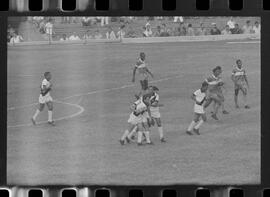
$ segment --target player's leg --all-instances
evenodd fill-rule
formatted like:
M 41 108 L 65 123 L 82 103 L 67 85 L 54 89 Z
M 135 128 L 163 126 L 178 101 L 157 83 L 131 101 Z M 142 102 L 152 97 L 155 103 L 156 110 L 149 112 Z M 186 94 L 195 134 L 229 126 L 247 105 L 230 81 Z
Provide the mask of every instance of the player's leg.
M 238 102 L 239 88 L 238 86 L 235 87 L 234 96 L 235 108 L 239 108 Z
M 129 122 L 128 125 L 128 129 L 126 130 L 125 131 L 122 136 L 120 140 L 120 144 L 123 145 L 124 145 L 126 139 L 130 132 L 134 129 L 136 125 Z
M 198 113 L 194 113 L 194 117 L 192 121 L 188 127 L 188 128 L 186 132 L 188 135 L 193 135 L 192 130 L 193 132 L 194 127 L 197 123 L 199 121 L 200 115 Z
M 211 98 L 216 104 L 212 115 L 211 116 L 213 119 L 218 120 L 217 115 L 219 109 L 221 105 L 221 101 L 219 97 L 218 98 L 217 94 L 213 94 L 212 93 Z
M 37 109 L 36 110 L 36 111 L 31 119 L 32 122 L 35 126 L 36 124 L 36 119 L 40 112 L 43 111 L 45 104 L 43 103 L 39 103 L 39 105 Z
M 53 112 L 53 103 L 51 100 L 46 103 L 48 108 L 48 123 L 52 125 L 54 125 L 54 122 L 52 118 Z
M 158 118 L 154 118 L 157 125 L 160 138 L 161 142 L 166 142 L 165 138 L 164 137 L 164 133 L 161 121 L 161 119 L 159 116 Z
M 247 109 L 251 108 L 250 107 L 247 103 L 247 88 L 242 86 L 240 89 L 242 91 L 243 95 L 244 107 Z
M 198 114 L 199 118 L 200 116 L 201 118 L 198 122 L 194 127 L 194 132 L 198 135 L 200 135 L 199 130 L 200 126 L 206 121 L 206 115 L 204 114 Z
M 142 123 L 138 123 L 137 127 L 138 131 L 138 136 L 137 143 L 138 145 L 142 145 L 142 137 L 144 129 Z
M 146 140 L 147 145 L 148 144 L 152 144 L 151 140 L 150 139 L 150 129 L 147 121 L 147 117 L 143 122 L 142 124 L 143 126 L 144 132 L 143 132 L 145 136 Z
M 137 126 L 134 126 L 134 127 L 128 135 L 126 139 L 128 141 L 126 142 L 133 141 L 135 138 L 135 134 L 137 131 Z
M 206 108 L 212 103 L 213 99 L 212 99 L 209 97 L 208 96 L 205 102 L 204 107 L 205 108 Z
M 225 108 L 225 104 L 224 106 L 225 102 L 225 98 L 222 92 L 217 95 L 219 96 L 221 103 L 222 113 L 225 114 L 229 114 L 229 113 Z

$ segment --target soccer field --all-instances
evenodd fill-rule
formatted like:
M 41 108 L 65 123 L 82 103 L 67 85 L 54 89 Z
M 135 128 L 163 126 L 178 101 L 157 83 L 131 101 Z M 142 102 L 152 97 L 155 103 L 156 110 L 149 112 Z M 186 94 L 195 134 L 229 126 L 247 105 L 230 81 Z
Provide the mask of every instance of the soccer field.
M 260 43 L 241 43 L 229 44 L 223 41 L 213 42 L 134 44 L 109 43 L 105 44 L 73 45 L 18 46 L 8 48 L 8 97 L 7 162 L 7 184 L 39 185 L 50 184 L 122 184 L 145 184 L 149 185 L 170 184 L 260 184 Z M 129 107 L 139 89 L 138 83 L 131 83 L 133 66 L 140 51 L 145 51 L 148 65 L 155 77 L 150 83 L 155 84 L 160 90 L 160 102 L 165 105 L 161 109 L 162 120 L 167 143 L 160 143 L 157 128 L 151 128 L 151 138 L 155 144 L 151 146 L 147 145 L 138 147 L 135 143 L 121 146 L 118 140 L 127 127 L 127 120 L 130 112 Z M 190 98 L 191 94 L 200 87 L 202 81 L 211 74 L 213 68 L 218 65 L 222 66 L 223 70 L 222 74 L 226 89 L 225 96 L 225 106 L 230 113 L 226 115 L 218 114 L 220 121 L 215 121 L 209 116 L 212 105 L 208 110 L 208 121 L 200 128 L 201 136 L 189 136 L 185 134 L 186 129 L 193 117 L 192 111 L 194 104 Z M 55 101 L 54 110 L 55 127 L 46 124 L 47 116 L 47 109 L 39 115 L 37 126 L 32 126 L 30 120 L 37 106 L 40 85 L 44 71 L 50 71 L 52 75 L 53 90 L 51 94 Z M 233 96 L 234 90 L 230 78 L 233 65 L 238 58 L 242 59 L 244 67 L 247 71 L 250 87 L 248 98 L 251 109 L 244 109 L 241 95 L 239 100 L 241 105 L 239 110 L 234 108 Z

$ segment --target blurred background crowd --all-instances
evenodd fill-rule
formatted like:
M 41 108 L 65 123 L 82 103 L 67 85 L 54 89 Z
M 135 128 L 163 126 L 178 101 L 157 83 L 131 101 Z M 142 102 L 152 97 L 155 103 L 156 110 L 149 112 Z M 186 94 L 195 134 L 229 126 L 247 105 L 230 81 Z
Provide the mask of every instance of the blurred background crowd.
M 260 34 L 261 31 L 260 18 L 252 17 L 184 17 L 180 16 L 168 17 L 75 17 L 71 16 L 55 17 L 31 16 L 18 21 L 17 17 L 11 17 L 9 20 L 8 33 L 8 42 L 15 43 L 26 41 L 32 41 L 53 40 L 57 41 L 95 39 L 110 39 L 112 40 L 126 38 L 151 37 L 187 36 L 219 35 L 238 34 Z

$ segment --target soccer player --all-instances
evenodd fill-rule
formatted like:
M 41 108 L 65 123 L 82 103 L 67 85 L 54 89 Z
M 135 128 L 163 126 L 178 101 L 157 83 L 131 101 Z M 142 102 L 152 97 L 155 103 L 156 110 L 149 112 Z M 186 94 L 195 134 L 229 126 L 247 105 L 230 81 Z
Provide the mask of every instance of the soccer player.
M 192 94 L 191 98 L 194 102 L 195 100 L 194 109 L 194 118 L 190 124 L 186 132 L 189 135 L 193 135 L 194 133 L 198 135 L 200 135 L 199 130 L 200 126 L 206 121 L 206 117 L 204 109 L 204 105 L 206 100 L 206 92 L 208 88 L 208 84 L 207 82 L 203 82 L 201 88 L 197 90 Z
M 134 84 L 135 80 L 135 76 L 138 76 L 138 79 L 140 82 L 142 93 L 143 93 L 147 90 L 148 86 L 148 82 L 149 74 L 153 79 L 154 77 L 153 75 L 147 67 L 145 61 L 145 53 L 141 51 L 140 56 L 134 67 L 133 72 L 132 81 Z M 135 74 L 138 73 L 137 75 Z
M 155 86 L 149 86 L 150 97 L 149 102 L 150 100 L 150 108 L 151 116 L 152 116 L 154 120 L 157 125 L 160 137 L 160 141 L 162 142 L 166 142 L 165 138 L 164 137 L 163 128 L 161 122 L 161 115 L 159 109 L 159 108 L 161 105 L 159 103 L 159 95 L 156 93 L 160 90 Z
M 144 101 L 143 97 L 141 97 L 133 103 L 130 108 L 131 108 L 132 111 L 129 117 L 128 122 L 128 129 L 125 131 L 120 140 L 119 140 L 121 145 L 123 145 L 126 143 L 124 142 L 129 142 L 128 135 L 137 127 L 136 131 L 138 131 L 138 142 L 137 140 L 138 145 L 142 145 L 142 137 L 143 133 L 145 134 L 147 142 L 147 144 L 152 144 L 150 138 L 149 130 L 148 132 L 147 132 L 144 126 L 143 122 L 145 122 L 145 118 L 146 118 L 145 114 L 148 110 L 148 108 Z
M 236 62 L 236 65 L 232 72 L 232 74 L 231 78 L 234 83 L 235 91 L 234 95 L 235 107 L 238 108 L 239 108 L 238 101 L 238 99 L 239 89 L 243 94 L 244 105 L 246 109 L 249 109 L 250 107 L 247 103 L 247 86 L 249 89 L 249 84 L 247 78 L 246 72 L 244 68 L 243 70 L 242 63 L 242 62 L 239 58 Z
M 224 83 L 221 78 L 220 75 L 222 72 L 222 68 L 219 66 L 218 66 L 213 69 L 213 74 L 205 80 L 208 84 L 209 85 L 207 98 L 205 106 L 205 108 L 209 106 L 212 103 L 210 102 L 214 102 L 214 110 L 211 116 L 213 119 L 218 120 L 217 115 L 220 105 L 222 108 L 222 112 L 223 114 L 227 114 L 229 113 L 225 110 L 224 103 L 225 100 L 221 89 L 224 84 Z
M 50 92 L 52 89 L 52 84 L 50 80 L 51 80 L 52 76 L 50 72 L 45 72 L 44 74 L 44 78 L 43 80 L 40 88 L 41 92 L 39 98 L 39 106 L 34 115 L 31 119 L 33 125 L 36 125 L 36 119 L 38 115 L 41 111 L 43 111 L 45 104 L 47 105 L 48 109 L 48 123 L 53 126 L 55 125 L 53 119 L 52 121 L 53 107 L 53 100 L 50 94 Z

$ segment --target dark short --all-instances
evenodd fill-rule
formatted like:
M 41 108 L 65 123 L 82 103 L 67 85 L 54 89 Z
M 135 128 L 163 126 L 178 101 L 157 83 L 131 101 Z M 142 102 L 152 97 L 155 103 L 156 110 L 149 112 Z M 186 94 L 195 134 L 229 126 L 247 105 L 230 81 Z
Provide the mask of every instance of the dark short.
M 140 81 L 142 89 L 143 90 L 147 90 L 148 88 L 148 81 L 149 80 L 145 79 Z

